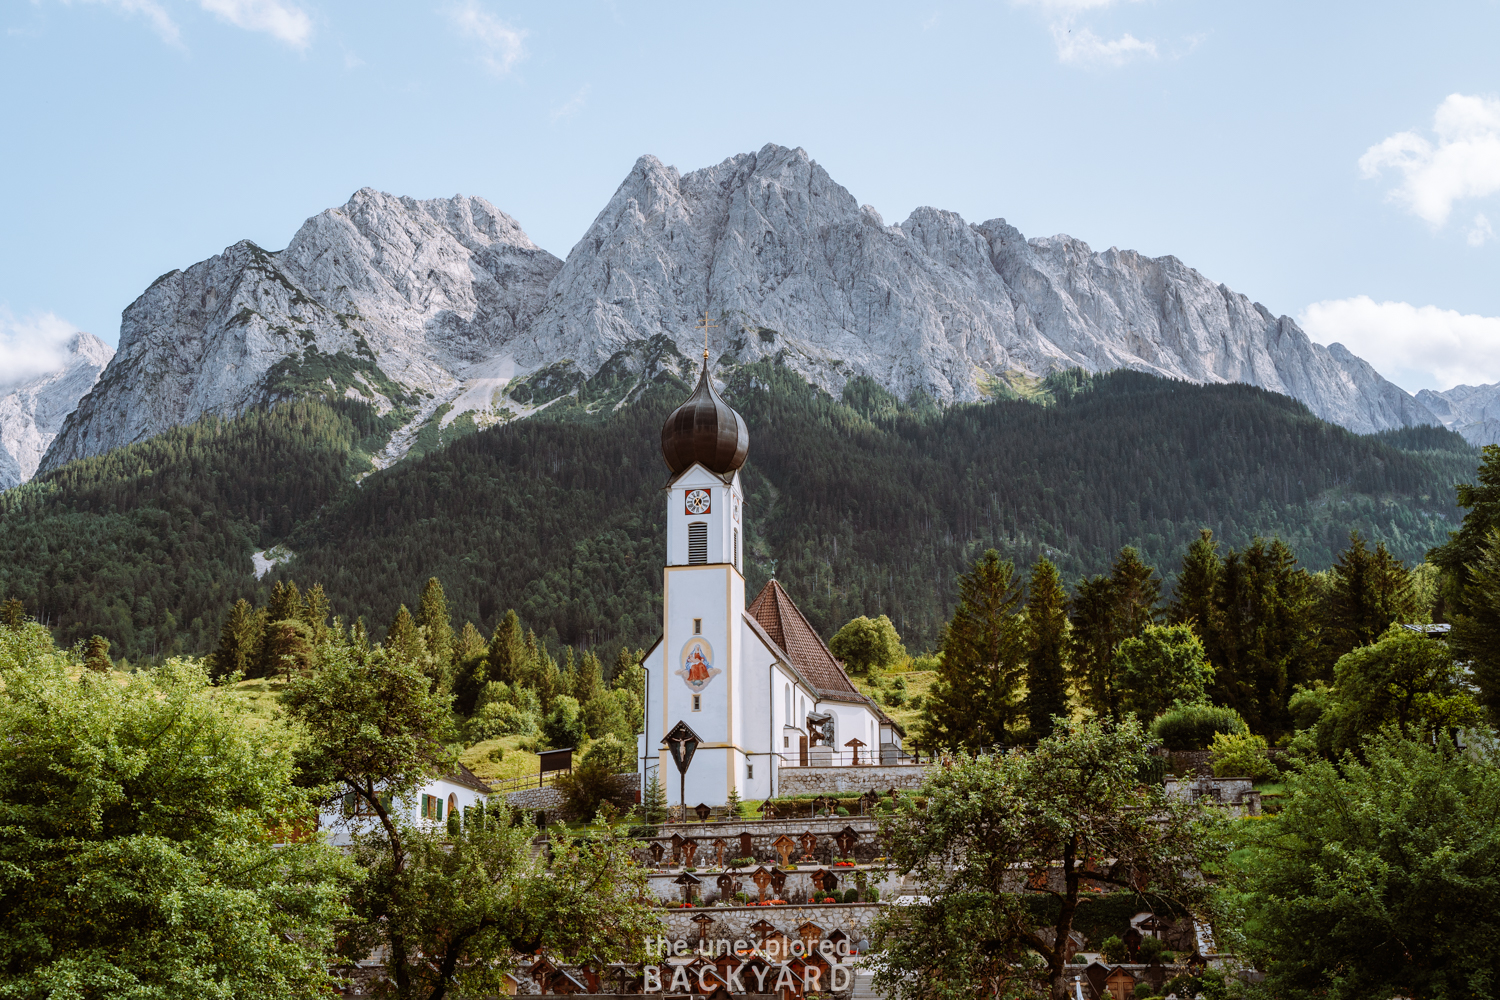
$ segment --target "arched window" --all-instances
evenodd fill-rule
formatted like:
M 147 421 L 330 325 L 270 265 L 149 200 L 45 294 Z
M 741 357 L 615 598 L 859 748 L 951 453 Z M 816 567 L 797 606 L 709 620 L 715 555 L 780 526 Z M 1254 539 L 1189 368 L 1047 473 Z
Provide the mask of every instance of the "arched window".
M 792 725 L 792 694 L 790 684 L 785 684 L 785 706 L 784 725 Z
M 458 802 L 456 794 L 450 793 L 447 802 L 447 815 L 454 816 L 458 814 Z

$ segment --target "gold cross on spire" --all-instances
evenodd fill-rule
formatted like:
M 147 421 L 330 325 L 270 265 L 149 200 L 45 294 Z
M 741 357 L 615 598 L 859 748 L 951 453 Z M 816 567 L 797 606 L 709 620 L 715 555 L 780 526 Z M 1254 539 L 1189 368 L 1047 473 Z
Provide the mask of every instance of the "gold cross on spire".
M 708 335 L 709 328 L 718 328 L 719 324 L 713 324 L 709 322 L 709 313 L 706 309 L 703 315 L 702 322 L 694 329 L 702 329 L 705 335 L 704 359 L 706 363 L 709 356 Z

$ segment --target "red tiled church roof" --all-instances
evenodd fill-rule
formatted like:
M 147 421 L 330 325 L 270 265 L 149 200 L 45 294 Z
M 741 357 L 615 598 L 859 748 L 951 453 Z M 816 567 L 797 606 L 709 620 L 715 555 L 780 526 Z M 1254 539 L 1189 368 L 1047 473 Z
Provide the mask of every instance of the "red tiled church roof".
M 748 613 L 791 659 L 793 665 L 819 695 L 845 701 L 865 701 L 834 656 L 778 582 L 771 579 L 747 609 Z

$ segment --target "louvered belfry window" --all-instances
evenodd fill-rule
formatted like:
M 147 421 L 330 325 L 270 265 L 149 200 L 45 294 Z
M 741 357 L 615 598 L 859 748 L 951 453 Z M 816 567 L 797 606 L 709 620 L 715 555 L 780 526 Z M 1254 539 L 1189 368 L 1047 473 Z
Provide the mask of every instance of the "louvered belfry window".
M 707 535 L 708 527 L 706 522 L 693 522 L 688 524 L 688 564 L 705 564 L 707 560 Z

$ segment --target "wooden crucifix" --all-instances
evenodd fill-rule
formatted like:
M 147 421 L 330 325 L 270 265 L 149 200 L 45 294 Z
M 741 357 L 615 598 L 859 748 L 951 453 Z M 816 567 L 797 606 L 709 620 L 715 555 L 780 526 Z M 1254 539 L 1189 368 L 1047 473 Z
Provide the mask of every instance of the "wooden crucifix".
M 683 841 L 682 848 L 685 866 L 693 866 L 697 850 L 699 845 L 695 839 L 689 838 Z
M 680 834 L 674 833 L 670 840 L 673 862 L 676 863 L 680 861 L 684 839 Z
M 770 872 L 771 887 L 777 897 L 781 897 L 787 878 L 786 873 L 778 867 Z
M 726 872 L 717 877 L 716 886 L 720 893 L 721 899 L 726 900 L 732 898 L 735 892 L 735 881 L 734 877 Z
M 803 858 L 810 860 L 814 859 L 818 843 L 818 839 L 816 835 L 809 831 L 803 834 L 799 839 Z
M 724 868 L 725 863 L 725 858 L 728 846 L 728 842 L 723 838 L 717 838 L 711 843 L 715 853 L 715 863 L 716 867 Z
M 666 849 L 660 841 L 653 841 L 649 846 L 649 851 L 656 865 L 660 866 Z
M 765 902 L 765 891 L 771 882 L 771 878 L 770 874 L 764 866 L 760 866 L 752 873 L 751 878 L 757 888 L 760 902 Z
M 783 834 L 774 841 L 772 846 L 781 857 L 783 867 L 790 864 L 790 859 L 791 855 L 796 848 L 796 841 L 788 835 Z
M 835 838 L 841 857 L 849 857 L 852 849 L 858 839 L 858 835 L 851 827 L 846 826 Z

